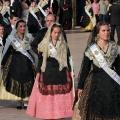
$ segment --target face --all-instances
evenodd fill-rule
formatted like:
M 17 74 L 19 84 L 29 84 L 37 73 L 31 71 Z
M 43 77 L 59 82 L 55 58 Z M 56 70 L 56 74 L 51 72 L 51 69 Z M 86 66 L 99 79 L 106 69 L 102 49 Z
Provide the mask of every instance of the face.
M 89 3 L 90 2 L 86 1 L 86 5 L 89 5 Z
M 20 18 L 16 17 L 13 17 L 13 19 L 10 19 L 11 24 L 14 25 L 15 25 L 16 21 Z
M 51 32 L 51 36 L 52 40 L 58 40 L 59 36 L 60 38 L 61 28 L 60 27 L 56 27 L 52 29 L 54 30 Z
M 95 3 L 97 3 L 97 0 L 94 0 Z
M 4 30 L 4 29 L 1 25 L 0 28 L 0 34 L 2 34 L 3 36 Z
M 49 26 L 55 22 L 55 19 L 53 15 L 48 15 L 46 18 L 46 25 L 48 29 L 49 27 Z
M 26 25 L 24 22 L 20 22 L 18 25 L 17 29 L 16 27 L 18 33 L 23 34 L 25 33 Z
M 34 2 L 32 2 L 32 7 L 36 7 L 36 3 Z
M 108 25 L 104 25 L 100 27 L 100 30 L 98 34 L 99 38 L 99 40 L 108 40 L 109 38 L 109 26 Z
M 5 4 L 6 6 L 10 6 L 10 2 L 8 1 L 6 1 Z

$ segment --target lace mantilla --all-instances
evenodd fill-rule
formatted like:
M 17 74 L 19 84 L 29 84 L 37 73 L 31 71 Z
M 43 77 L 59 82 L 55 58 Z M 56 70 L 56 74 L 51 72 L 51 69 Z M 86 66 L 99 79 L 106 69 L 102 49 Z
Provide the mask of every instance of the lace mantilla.
M 119 53 L 120 48 L 119 47 L 115 42 L 110 41 L 109 44 L 109 45 L 108 49 L 106 53 L 103 52 L 97 44 L 97 46 L 99 50 L 104 57 L 110 67 L 111 67 L 114 62 L 116 57 Z M 89 46 L 91 45 L 89 45 L 85 52 L 85 56 L 86 56 L 91 60 L 93 60 L 93 62 L 97 67 L 101 68 L 99 64 L 93 55 L 93 53 L 91 51 Z

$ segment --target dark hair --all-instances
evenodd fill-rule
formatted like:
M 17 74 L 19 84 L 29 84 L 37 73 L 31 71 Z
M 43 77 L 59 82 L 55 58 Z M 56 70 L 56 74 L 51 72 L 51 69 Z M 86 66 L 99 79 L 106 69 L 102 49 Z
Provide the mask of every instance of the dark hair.
M 25 21 L 21 19 L 20 21 L 19 19 L 16 23 L 15 29 L 16 28 L 17 30 L 17 28 L 20 22 L 21 23 L 25 23 L 26 25 L 26 22 Z
M 5 2 L 9 1 L 10 3 L 10 0 L 4 0 Z
M 4 27 L 3 28 L 5 27 L 1 24 L 0 23 L 0 27 Z
M 102 22 L 102 21 L 98 23 L 97 23 L 95 27 L 93 29 L 89 36 L 87 43 L 87 44 L 94 43 L 96 42 L 96 38 L 98 33 L 99 33 L 101 26 L 105 26 L 105 25 L 109 26 L 110 25 L 106 22 Z
M 109 26 L 110 25 L 106 22 L 100 21 L 102 22 L 98 22 L 96 25 L 96 35 L 99 33 L 101 26 L 105 26 L 105 25 Z
M 51 33 L 52 32 L 54 28 L 59 27 L 62 31 L 62 26 L 59 24 L 54 23 L 51 29 Z
M 11 13 L 13 14 L 10 14 L 10 19 L 14 19 L 12 18 L 17 17 L 19 16 L 15 13 Z

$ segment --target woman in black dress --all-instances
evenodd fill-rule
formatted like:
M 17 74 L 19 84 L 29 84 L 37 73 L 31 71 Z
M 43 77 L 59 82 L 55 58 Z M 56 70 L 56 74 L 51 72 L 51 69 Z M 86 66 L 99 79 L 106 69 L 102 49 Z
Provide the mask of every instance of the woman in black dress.
M 4 67 L 3 72 L 3 81 L 4 87 L 2 87 L 0 99 L 15 100 L 20 100 L 17 107 L 19 109 L 23 108 L 22 107 L 22 101 L 28 99 L 26 98 L 30 96 L 34 81 L 35 72 L 34 65 L 33 57 L 31 56 L 30 52 L 29 52 L 31 48 L 30 43 L 31 43 L 33 39 L 32 35 L 27 32 L 26 23 L 22 20 L 18 20 L 16 23 L 15 27 L 12 31 L 10 35 L 8 37 L 6 41 L 5 47 L 3 51 L 3 53 L 2 66 Z M 2 93 L 6 92 L 5 93 L 5 94 Z M 4 89 L 5 87 L 5 91 Z
M 109 24 L 104 22 L 101 22 L 97 24 L 97 25 L 94 29 L 94 36 L 91 41 L 91 42 L 87 47 L 85 51 L 83 60 L 80 73 L 79 75 L 78 92 L 78 96 L 80 99 L 79 106 L 81 118 L 81 120 L 120 120 L 120 70 L 120 64 L 119 47 L 116 43 L 109 40 Z M 93 38 L 98 37 L 95 39 Z

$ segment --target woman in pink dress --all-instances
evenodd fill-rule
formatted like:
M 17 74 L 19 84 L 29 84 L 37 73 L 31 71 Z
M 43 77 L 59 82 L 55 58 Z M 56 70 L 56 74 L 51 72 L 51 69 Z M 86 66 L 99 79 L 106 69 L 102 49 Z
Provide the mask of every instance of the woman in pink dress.
M 38 54 L 39 59 L 38 66 L 38 71 L 34 85 L 29 101 L 29 102 L 26 113 L 30 115 L 31 116 L 42 119 L 58 119 L 72 117 L 73 96 L 72 92 L 71 67 L 69 59 L 70 57 L 70 52 L 67 43 L 64 39 L 62 35 L 62 29 L 60 24 L 56 23 L 54 23 L 48 30 L 45 36 L 42 41 L 38 46 L 39 56 Z
M 96 23 L 100 22 L 99 21 L 99 9 L 100 9 L 99 5 L 98 0 L 94 0 L 93 4 L 92 2 L 92 6 L 96 19 Z

